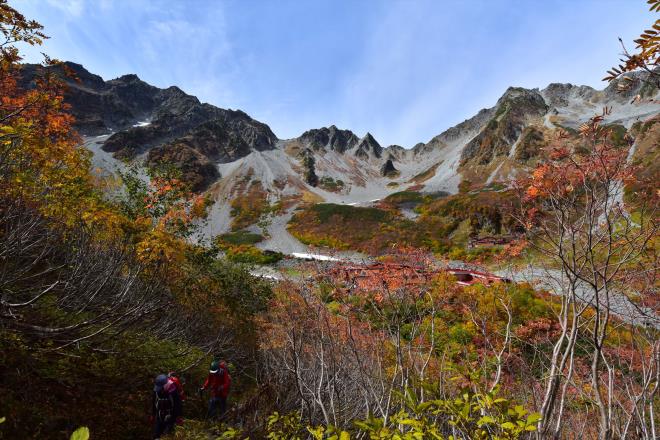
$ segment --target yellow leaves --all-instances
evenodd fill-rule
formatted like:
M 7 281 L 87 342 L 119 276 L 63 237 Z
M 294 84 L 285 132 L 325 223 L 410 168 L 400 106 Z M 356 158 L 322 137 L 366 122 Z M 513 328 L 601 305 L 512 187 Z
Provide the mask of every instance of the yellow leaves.
M 83 222 L 87 227 L 92 228 L 97 231 L 97 237 L 100 239 L 115 240 L 122 234 L 122 226 L 125 220 L 118 213 L 108 207 L 97 205 L 94 201 L 90 201 L 89 209 L 82 213 L 81 218 Z
M 16 128 L 12 126 L 6 125 L 2 125 L 4 126 L 0 126 L 0 132 L 2 135 L 4 140 L 4 136 L 8 136 L 16 133 Z
M 147 231 L 152 228 L 153 222 L 152 218 L 144 216 L 138 216 L 134 221 L 134 223 L 137 229 L 143 231 Z
M 138 260 L 148 265 L 167 265 L 171 267 L 175 267 L 184 261 L 185 243 L 176 237 L 161 228 L 156 228 L 142 236 L 136 247 Z
M 88 440 L 90 437 L 90 432 L 88 428 L 86 427 L 81 427 L 74 431 L 71 436 L 69 440 Z

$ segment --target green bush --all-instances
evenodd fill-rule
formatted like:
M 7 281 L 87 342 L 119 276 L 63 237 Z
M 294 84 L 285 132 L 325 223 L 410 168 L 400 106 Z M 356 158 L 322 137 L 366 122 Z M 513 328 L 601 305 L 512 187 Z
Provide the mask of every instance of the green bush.
M 386 202 L 394 204 L 409 203 L 421 203 L 425 200 L 424 195 L 418 192 L 414 191 L 401 191 L 389 195 L 384 199 Z
M 323 223 L 327 222 L 332 216 L 336 215 L 345 219 L 349 218 L 353 220 L 360 220 L 374 222 L 382 222 L 387 220 L 390 214 L 382 209 L 363 207 L 359 207 L 329 203 L 321 203 L 313 206 L 313 209 L 316 213 L 319 220 Z
M 319 181 L 318 186 L 326 191 L 335 192 L 341 191 L 345 187 L 345 183 L 339 179 L 334 179 L 328 176 L 323 176 Z
M 459 438 L 499 440 L 514 440 L 522 438 L 536 430 L 536 425 L 540 420 L 539 413 L 531 413 L 523 407 L 497 395 L 497 389 L 492 392 L 482 393 L 475 393 L 468 391 L 456 398 L 428 400 L 420 402 L 412 392 L 402 397 L 404 407 L 387 419 L 372 417 L 355 421 L 353 426 L 340 427 L 328 425 L 305 426 L 299 413 L 295 412 L 286 414 L 274 413 L 266 419 L 265 438 L 273 440 L 303 440 L 307 439 L 324 440 L 376 439 L 381 440 L 421 440 L 425 439 L 446 440 Z M 215 438 L 224 439 L 247 438 L 232 428 Z
M 247 244 L 252 245 L 263 241 L 264 237 L 260 234 L 242 230 L 240 231 L 232 232 L 220 235 L 217 240 L 222 244 L 223 243 L 233 245 L 243 245 Z
M 236 263 L 266 265 L 273 264 L 281 260 L 285 256 L 281 253 L 272 251 L 264 251 L 252 245 L 246 244 L 245 245 L 231 246 L 225 250 L 228 261 L 229 260 Z

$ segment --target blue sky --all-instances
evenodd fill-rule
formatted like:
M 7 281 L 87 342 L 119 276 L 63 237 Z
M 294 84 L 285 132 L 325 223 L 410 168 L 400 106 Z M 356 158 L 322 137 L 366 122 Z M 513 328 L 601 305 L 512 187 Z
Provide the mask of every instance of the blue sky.
M 644 0 L 287 0 L 176 1 L 108 0 L 9 0 L 12 5 L 43 24 L 50 39 L 40 49 L 27 52 L 29 61 L 38 60 L 38 50 L 60 59 L 78 62 L 108 80 L 129 72 L 158 87 L 176 85 L 204 101 L 226 108 L 238 108 L 270 126 L 280 138 L 296 137 L 307 129 L 334 124 L 355 131 L 359 136 L 369 131 L 384 145 L 398 144 L 408 148 L 475 114 L 479 109 L 492 106 L 509 85 L 544 88 L 550 82 L 569 82 L 602 88 L 604 72 L 619 59 L 618 35 L 628 43 L 654 20 Z

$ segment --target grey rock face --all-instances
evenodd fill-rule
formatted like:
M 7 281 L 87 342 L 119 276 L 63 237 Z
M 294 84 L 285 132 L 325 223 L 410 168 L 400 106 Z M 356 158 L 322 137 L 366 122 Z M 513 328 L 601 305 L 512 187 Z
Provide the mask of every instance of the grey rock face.
M 387 157 L 393 161 L 399 161 L 406 156 L 406 149 L 398 145 L 390 145 L 383 150 L 383 153 L 386 153 Z
M 370 133 L 367 133 L 359 142 L 357 146 L 356 152 L 356 156 L 366 159 L 372 156 L 379 158 L 381 157 L 383 149 L 380 145 Z
M 274 148 L 277 138 L 267 125 L 253 119 L 242 111 L 228 110 L 204 103 L 174 86 L 162 89 L 149 85 L 133 74 L 106 81 L 90 73 L 79 64 L 65 63 L 78 77 L 78 81 L 66 77 L 61 66 L 53 69 L 62 76 L 69 87 L 64 99 L 71 105 L 71 111 L 76 120 L 76 126 L 81 133 L 87 135 L 105 134 L 111 131 L 115 132 L 103 145 L 104 151 L 113 152 L 117 158 L 130 159 L 143 152 L 149 151 L 147 163 L 153 165 L 167 161 L 181 170 L 185 178 L 198 190 L 203 189 L 220 176 L 212 163 L 232 161 L 245 156 L 254 150 L 262 151 Z M 25 87 L 31 87 L 40 67 L 36 65 L 24 65 L 22 84 Z
M 393 163 L 393 161 L 391 157 L 389 157 L 386 161 L 381 167 L 380 171 L 381 175 L 386 177 L 390 177 L 398 175 L 398 171 L 395 167 Z
M 307 147 L 317 151 L 328 149 L 335 151 L 339 153 L 343 153 L 352 148 L 358 143 L 359 139 L 354 133 L 349 130 L 342 130 L 333 125 L 332 126 L 309 130 L 302 134 L 298 139 Z
M 157 94 L 149 125 L 133 127 L 115 134 L 108 139 L 103 148 L 107 151 L 116 151 L 125 150 L 123 156 L 128 157 L 155 146 L 173 142 L 180 138 L 186 138 L 187 142 L 211 158 L 224 162 L 245 156 L 253 150 L 262 151 L 274 148 L 277 139 L 268 126 L 253 119 L 243 112 L 239 111 L 221 109 L 208 104 L 203 104 L 196 98 L 186 94 L 177 88 L 170 88 L 161 91 Z M 217 143 L 215 149 L 211 146 L 213 142 Z M 229 147 L 232 151 L 228 152 Z
M 548 105 L 552 107 L 564 107 L 568 106 L 570 101 L 575 99 L 588 100 L 595 98 L 598 92 L 594 89 L 588 86 L 577 86 L 566 83 L 552 83 L 540 92 Z
M 89 72 L 79 64 L 67 62 L 63 65 L 70 70 L 78 77 L 79 81 L 67 77 L 65 81 L 69 89 L 65 96 L 65 101 L 71 105 L 71 113 L 76 119 L 76 126 L 82 133 L 91 135 L 108 133 L 111 129 L 130 127 L 134 122 L 148 112 L 153 96 L 159 90 L 140 81 L 134 74 L 114 80 L 106 82 L 100 77 Z M 23 70 L 20 85 L 25 88 L 33 87 L 35 77 L 45 69 L 41 65 L 25 64 Z M 64 69 L 59 66 L 51 68 L 55 73 L 65 77 Z
M 495 112 L 495 108 L 489 109 L 482 109 L 474 116 L 446 130 L 440 134 L 434 137 L 427 143 L 418 143 L 413 148 L 414 155 L 422 155 L 430 152 L 436 149 L 444 148 L 447 144 L 468 136 L 474 136 L 492 116 Z
M 484 165 L 488 163 L 496 156 L 507 154 L 511 146 L 519 138 L 529 119 L 542 117 L 548 111 L 548 107 L 538 90 L 532 90 L 510 87 L 498 101 L 495 107 L 495 112 L 482 131 L 469 142 L 465 146 L 461 154 L 461 165 L 465 165 L 468 161 L 475 160 L 477 164 Z

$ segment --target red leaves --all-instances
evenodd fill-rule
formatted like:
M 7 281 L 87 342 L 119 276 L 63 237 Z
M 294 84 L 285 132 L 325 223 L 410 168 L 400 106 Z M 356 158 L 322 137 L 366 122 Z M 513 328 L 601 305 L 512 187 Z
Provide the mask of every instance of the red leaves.
M 549 156 L 551 160 L 560 161 L 566 159 L 569 155 L 570 153 L 567 147 L 563 145 L 561 145 L 552 149 L 552 150 Z
M 502 259 L 520 256 L 524 250 L 528 247 L 528 242 L 523 239 L 519 239 L 521 240 L 516 240 L 509 243 L 504 247 L 502 254 Z
M 523 341 L 535 344 L 549 341 L 553 341 L 560 332 L 559 324 L 554 320 L 545 317 L 541 317 L 528 321 L 516 329 L 516 335 Z
M 600 125 L 611 109 L 605 108 L 601 114 L 594 117 L 580 127 L 580 144 L 574 145 L 575 141 L 560 135 L 548 155 L 548 159 L 539 163 L 530 177 L 519 179 L 516 186 L 524 191 L 523 202 L 527 205 L 528 225 L 533 225 L 540 217 L 541 213 L 560 206 L 586 202 L 586 195 L 595 191 L 601 193 L 611 191 L 612 185 L 622 182 L 628 186 L 636 182 L 634 170 L 627 162 L 628 149 L 615 146 L 612 142 L 612 129 Z

